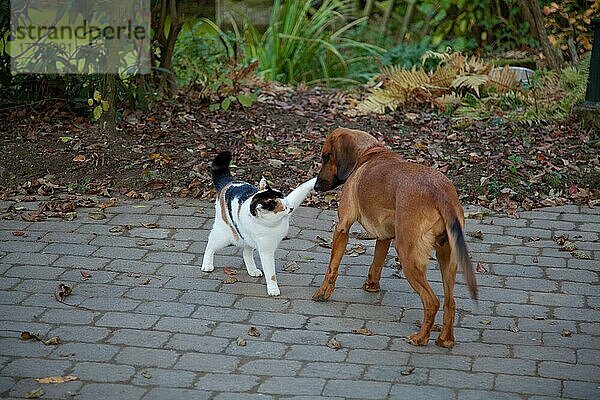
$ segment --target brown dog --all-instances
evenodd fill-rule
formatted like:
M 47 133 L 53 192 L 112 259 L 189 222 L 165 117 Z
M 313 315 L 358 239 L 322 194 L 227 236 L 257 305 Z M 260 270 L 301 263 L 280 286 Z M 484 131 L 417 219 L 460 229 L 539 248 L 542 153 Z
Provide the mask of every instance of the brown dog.
M 454 289 L 457 265 L 460 265 L 473 298 L 477 298 L 477 287 L 475 277 L 463 236 L 464 213 L 453 185 L 442 173 L 426 166 L 403 161 L 401 157 L 385 148 L 372 136 L 363 131 L 338 128 L 325 141 L 322 151 L 322 166 L 315 185 L 316 191 L 328 191 L 345 182 L 339 203 L 338 220 L 333 237 L 332 251 L 327 272 L 321 286 L 313 295 L 313 300 L 324 301 L 330 297 L 334 289 L 340 263 L 347 244 L 349 229 L 355 221 L 359 222 L 369 234 L 377 238 L 373 259 L 363 289 L 372 293 L 380 290 L 379 282 L 383 265 L 392 239 L 395 239 L 395 247 L 407 280 L 420 297 L 424 308 L 424 316 L 420 331 L 409 336 L 410 343 L 414 345 L 427 345 L 440 303 L 429 285 L 426 275 L 430 252 L 435 248 L 442 275 L 444 292 L 444 310 L 442 330 L 436 342 L 439 346 L 450 348 L 454 345 L 453 329 L 455 312 Z

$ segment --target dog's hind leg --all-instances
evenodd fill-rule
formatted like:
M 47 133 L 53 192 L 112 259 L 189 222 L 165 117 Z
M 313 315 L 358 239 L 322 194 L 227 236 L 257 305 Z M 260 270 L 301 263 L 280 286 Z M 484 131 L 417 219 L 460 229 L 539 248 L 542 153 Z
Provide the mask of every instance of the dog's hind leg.
M 455 314 L 454 288 L 457 269 L 457 263 L 452 259 L 450 246 L 447 241 L 443 246 L 436 247 L 436 256 L 439 263 L 443 282 L 444 294 L 443 319 L 441 332 L 435 343 L 439 346 L 449 348 L 453 347 L 455 342 L 453 330 Z
M 374 256 L 373 261 L 368 272 L 368 275 L 363 287 L 364 290 L 370 292 L 378 292 L 380 289 L 380 283 L 379 283 L 383 266 L 385 261 L 385 258 L 388 252 L 391 241 L 391 239 L 377 239 L 374 252 Z
M 409 342 L 414 345 L 421 346 L 427 345 L 437 312 L 440 304 L 429 284 L 426 278 L 428 257 L 419 252 L 419 246 L 414 243 L 410 243 L 407 239 L 397 238 L 395 244 L 402 267 L 403 272 L 409 283 L 419 296 L 423 305 L 424 315 L 422 323 L 419 332 L 414 333 L 409 336 Z M 404 237 L 416 237 L 411 234 L 408 234 Z

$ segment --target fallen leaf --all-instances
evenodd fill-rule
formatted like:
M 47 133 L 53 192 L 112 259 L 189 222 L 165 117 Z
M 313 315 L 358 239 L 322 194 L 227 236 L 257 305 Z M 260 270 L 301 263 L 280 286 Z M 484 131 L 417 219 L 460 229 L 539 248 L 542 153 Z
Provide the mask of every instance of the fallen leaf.
M 545 316 L 535 315 L 533 317 L 534 320 L 545 320 L 546 318 Z
M 147 278 L 143 280 L 141 284 L 143 285 L 147 285 L 151 282 L 149 278 Z
M 563 251 L 572 252 L 578 249 L 576 244 L 573 242 L 566 240 L 563 245 L 559 248 L 559 251 Z
M 590 260 L 591 258 L 590 254 L 584 251 L 580 250 L 576 250 L 576 251 L 571 252 L 571 254 L 573 257 L 577 259 L 581 259 Z
M 157 223 L 142 223 L 142 226 L 148 229 L 154 229 L 159 227 L 160 225 Z
M 352 330 L 353 333 L 368 336 L 372 336 L 373 334 L 373 332 L 368 329 L 364 328 L 358 328 L 360 329 L 356 329 Z
M 351 248 L 346 251 L 346 254 L 350 256 L 354 256 L 355 257 L 366 252 L 366 250 L 365 246 L 360 243 L 356 243 L 351 246 Z
M 508 330 L 509 330 L 514 333 L 516 333 L 520 331 L 520 330 L 516 325 L 510 324 L 509 323 Z
M 77 162 L 82 162 L 86 161 L 86 159 L 85 155 L 81 154 L 77 154 L 72 160 L 72 161 Z
M 416 367 L 407 367 L 407 368 L 401 371 L 401 375 L 405 376 L 410 375 L 414 372 L 415 368 Z
M 317 234 L 316 239 L 320 241 L 319 244 L 319 246 L 327 248 L 331 248 L 332 246 L 332 240 L 333 239 L 329 238 L 322 237 L 318 235 Z
M 22 340 L 29 340 L 33 339 L 40 340 L 39 336 L 32 334 L 31 333 L 27 331 L 23 331 L 22 333 L 21 331 L 20 338 Z
M 45 384 L 56 384 L 68 382 L 77 380 L 80 379 L 76 376 L 72 375 L 68 375 L 66 376 L 53 376 L 41 378 L 35 378 L 34 380 L 40 383 Z
M 38 212 L 26 212 L 21 214 L 21 218 L 25 221 L 30 222 L 38 222 L 43 220 L 46 219 L 46 215 L 42 213 Z
M 251 326 L 248 331 L 248 335 L 255 337 L 259 337 L 261 334 L 257 329 L 256 327 L 252 326 Z
M 554 235 L 553 238 L 553 242 L 554 240 L 557 244 L 562 245 L 568 240 L 568 236 L 567 234 L 564 234 L 560 235 Z
M 94 220 L 103 220 L 107 218 L 105 214 L 101 212 L 92 212 L 88 214 L 88 217 Z
M 482 231 L 480 230 L 478 230 L 474 232 L 467 232 L 467 236 L 468 236 L 482 240 L 483 240 L 484 236 Z
M 145 370 L 142 372 L 142 376 L 146 379 L 148 379 L 152 378 L 152 374 L 149 371 Z
M 327 347 L 331 348 L 337 351 L 338 350 L 342 348 L 342 346 L 337 340 L 334 336 L 333 338 L 329 339 L 329 340 L 327 343 Z
M 561 336 L 564 337 L 568 337 L 572 336 L 572 332 L 570 330 L 564 329 L 563 329 L 561 333 Z
M 238 280 L 235 276 L 230 276 L 222 280 L 222 283 L 225 284 L 233 284 L 239 281 Z
M 55 292 L 55 298 L 60 302 L 64 302 L 65 298 L 71 294 L 72 293 L 72 289 L 68 286 L 64 284 L 61 283 L 56 287 Z
M 480 322 L 479 320 L 480 324 L 485 325 L 490 325 L 491 323 L 491 321 L 489 320 L 481 320 Z
M 284 271 L 290 272 L 294 272 L 300 269 L 300 267 L 295 261 L 291 261 L 287 263 L 286 264 L 282 269 Z
M 107 208 L 116 206 L 118 203 L 118 199 L 113 197 L 97 205 L 102 210 L 103 210 Z
M 247 343 L 245 339 L 241 337 L 238 337 L 236 340 L 236 344 L 241 347 L 246 346 Z
M 121 233 L 125 231 L 125 227 L 123 226 L 114 226 L 108 230 L 110 231 L 108 232 L 115 233 Z
M 224 272 L 226 275 L 230 275 L 230 276 L 238 274 L 237 273 L 237 271 L 231 268 L 227 267 L 224 268 Z
M 537 256 L 533 256 L 532 258 L 532 262 L 534 263 L 538 263 L 539 261 L 538 257 Z
M 80 271 L 81 277 L 82 275 L 82 280 L 88 280 L 91 276 L 91 274 L 89 272 L 85 271 Z
M 486 273 L 487 271 L 487 270 L 481 262 L 478 262 L 475 269 L 477 273 Z
M 61 344 L 61 340 L 60 337 L 56 336 L 44 341 L 41 341 L 46 345 L 57 345 Z
M 139 246 L 146 247 L 154 245 L 152 244 L 154 243 L 146 239 L 139 239 L 141 240 L 137 240 L 136 243 Z
M 12 234 L 13 236 L 20 237 L 26 237 L 27 235 L 27 233 L 23 231 L 13 231 Z
M 539 241 L 540 239 L 541 238 L 536 236 L 533 236 L 529 237 L 529 240 L 532 241 Z
M 45 393 L 43 389 L 41 388 L 39 388 L 28 392 L 25 394 L 25 398 L 31 399 L 35 398 L 39 398 L 43 396 Z

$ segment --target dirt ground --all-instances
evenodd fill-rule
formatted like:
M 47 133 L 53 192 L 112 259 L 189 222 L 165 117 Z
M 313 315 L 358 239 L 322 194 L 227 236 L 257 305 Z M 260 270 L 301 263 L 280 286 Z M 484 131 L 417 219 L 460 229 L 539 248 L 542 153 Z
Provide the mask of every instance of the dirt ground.
M 111 197 L 122 195 L 149 199 L 158 196 L 187 196 L 210 198 L 213 193 L 209 170 L 211 160 L 219 150 L 230 149 L 234 154 L 234 172 L 238 178 L 255 183 L 264 175 L 279 189 L 286 191 L 318 173 L 321 146 L 327 133 L 340 126 L 362 129 L 372 134 L 409 160 L 429 165 L 446 173 L 455 183 L 463 202 L 504 210 L 514 215 L 519 207 L 526 209 L 572 203 L 597 204 L 600 197 L 599 137 L 597 132 L 584 129 L 576 118 L 559 125 L 519 126 L 498 116 L 484 121 L 457 121 L 428 110 L 405 110 L 386 115 L 356 116 L 353 112 L 354 96 L 341 91 L 317 88 L 264 92 L 253 106 L 245 108 L 236 103 L 227 111 L 210 111 L 194 92 L 181 93 L 177 99 L 160 103 L 147 112 L 124 113 L 116 135 L 102 134 L 97 125 L 69 110 L 61 103 L 39 107 L 17 107 L 0 111 L 2 151 L 0 155 L 0 188 L 3 196 L 31 196 L 67 192 L 74 195 L 99 194 Z M 319 194 L 309 198 L 308 203 L 317 206 L 336 206 L 336 194 Z

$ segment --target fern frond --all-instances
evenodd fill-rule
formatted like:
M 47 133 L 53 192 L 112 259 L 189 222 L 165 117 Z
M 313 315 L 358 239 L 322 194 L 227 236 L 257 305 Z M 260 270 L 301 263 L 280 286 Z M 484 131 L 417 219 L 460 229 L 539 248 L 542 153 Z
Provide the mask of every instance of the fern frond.
M 487 86 L 495 88 L 498 92 L 503 93 L 515 90 L 519 85 L 519 83 L 516 77 L 516 73 L 509 68 L 507 65 L 502 68 L 496 68 L 491 71 L 488 76 L 488 81 L 486 85 Z
M 452 83 L 450 87 L 457 89 L 464 89 L 464 88 L 472 90 L 479 96 L 479 89 L 482 85 L 488 81 L 488 75 L 460 75 L 455 78 Z

